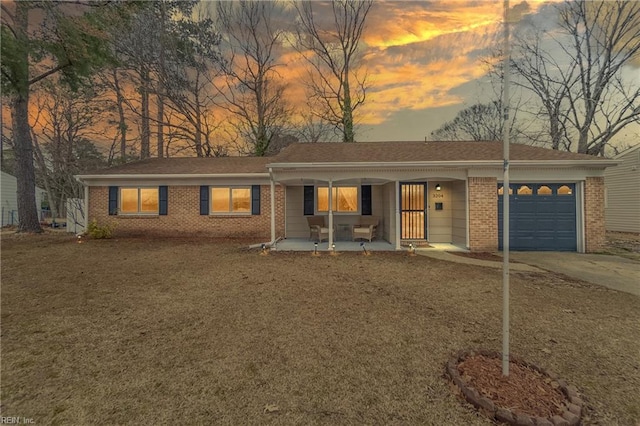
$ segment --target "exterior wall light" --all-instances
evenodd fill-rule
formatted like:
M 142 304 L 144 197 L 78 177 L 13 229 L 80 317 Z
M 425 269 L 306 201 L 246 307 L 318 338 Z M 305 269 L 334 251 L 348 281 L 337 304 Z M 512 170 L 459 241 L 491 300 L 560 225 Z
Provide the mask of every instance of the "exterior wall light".
M 437 191 L 441 191 L 441 189 L 442 189 L 440 184 L 438 184 L 440 183 L 436 184 L 435 189 Z

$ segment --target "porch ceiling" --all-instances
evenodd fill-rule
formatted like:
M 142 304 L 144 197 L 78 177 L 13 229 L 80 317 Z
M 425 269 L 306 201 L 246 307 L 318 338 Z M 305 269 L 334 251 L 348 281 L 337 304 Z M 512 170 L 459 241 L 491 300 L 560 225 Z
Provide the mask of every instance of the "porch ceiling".
M 466 169 L 417 169 L 382 169 L 360 170 L 347 169 L 303 170 L 280 170 L 272 171 L 272 177 L 275 182 L 281 183 L 287 185 L 310 185 L 318 183 L 326 183 L 331 180 L 334 184 L 352 184 L 356 185 L 361 184 L 377 185 L 399 181 L 422 181 L 436 179 L 444 181 L 451 180 L 466 180 L 468 173 Z

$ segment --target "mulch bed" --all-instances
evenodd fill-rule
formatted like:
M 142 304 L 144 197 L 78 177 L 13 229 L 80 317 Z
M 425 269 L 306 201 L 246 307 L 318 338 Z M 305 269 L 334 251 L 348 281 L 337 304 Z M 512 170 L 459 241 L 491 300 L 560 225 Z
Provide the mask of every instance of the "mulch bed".
M 502 376 L 502 359 L 499 353 L 482 350 L 477 351 L 460 352 L 448 361 L 446 369 L 453 382 L 466 400 L 487 416 L 502 423 L 523 426 L 555 426 L 559 425 L 576 426 L 580 423 L 584 404 L 576 388 L 567 384 L 564 380 L 534 364 L 530 364 L 517 357 L 510 356 L 509 377 Z
M 552 386 L 552 380 L 539 372 L 514 362 L 509 362 L 509 377 L 502 376 L 502 363 L 500 359 L 480 355 L 476 355 L 467 358 L 458 365 L 458 369 L 463 379 L 482 394 L 490 399 L 499 407 L 509 407 L 512 412 L 526 414 L 536 417 L 550 418 L 556 415 L 561 415 L 567 400 L 559 389 Z

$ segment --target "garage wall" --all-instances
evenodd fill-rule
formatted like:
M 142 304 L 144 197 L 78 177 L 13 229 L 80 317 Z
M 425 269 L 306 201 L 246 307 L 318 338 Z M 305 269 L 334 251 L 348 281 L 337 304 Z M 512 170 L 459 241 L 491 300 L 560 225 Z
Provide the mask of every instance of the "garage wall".
M 496 251 L 498 248 L 498 220 L 497 211 L 497 179 L 489 177 L 470 177 L 468 181 L 469 189 L 469 249 L 473 251 Z
M 600 251 L 604 248 L 605 242 L 604 194 L 604 177 L 587 177 L 585 183 L 584 197 L 585 215 L 584 221 L 585 225 L 585 249 L 587 253 Z

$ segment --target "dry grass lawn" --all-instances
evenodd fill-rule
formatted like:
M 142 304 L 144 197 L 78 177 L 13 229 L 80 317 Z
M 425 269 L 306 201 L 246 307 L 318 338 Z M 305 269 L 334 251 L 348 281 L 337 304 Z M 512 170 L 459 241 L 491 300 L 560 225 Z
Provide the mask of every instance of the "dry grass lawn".
M 31 417 L 38 424 L 434 424 L 491 425 L 456 396 L 442 372 L 450 353 L 465 348 L 501 349 L 501 271 L 393 253 L 349 254 L 314 257 L 307 253 L 276 253 L 266 256 L 245 249 L 245 242 L 121 239 L 75 243 L 73 237 L 57 235 L 30 236 L 4 235 L 2 242 L 2 318 L 1 415 Z M 511 274 L 512 352 L 559 374 L 583 393 L 588 407 L 584 424 L 636 425 L 640 420 L 640 298 L 549 274 Z

